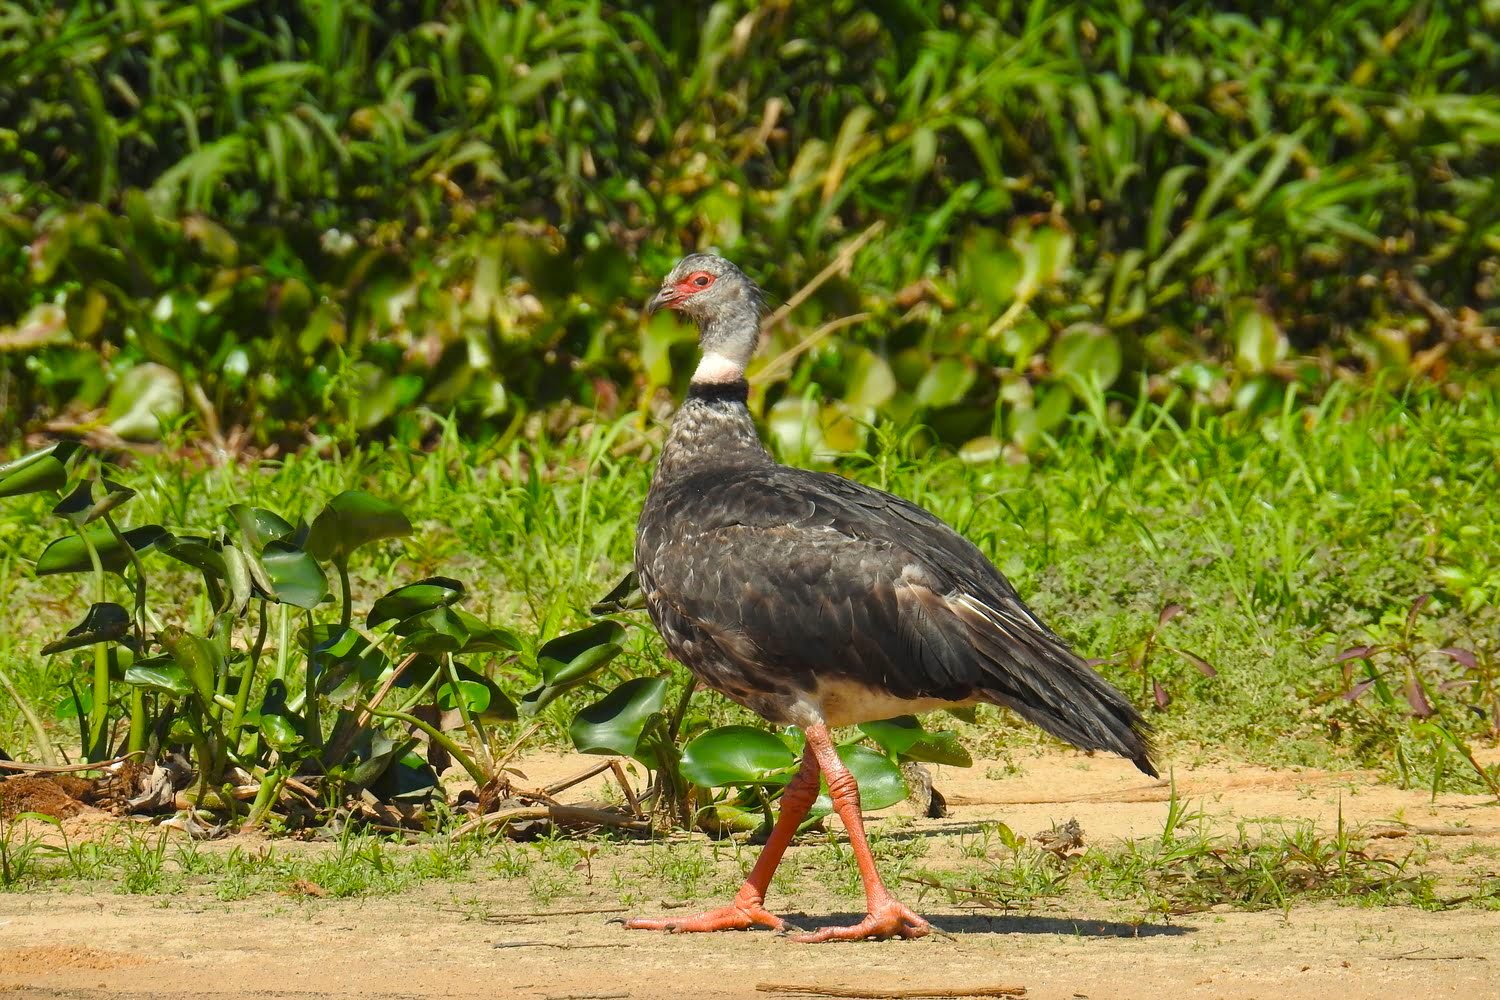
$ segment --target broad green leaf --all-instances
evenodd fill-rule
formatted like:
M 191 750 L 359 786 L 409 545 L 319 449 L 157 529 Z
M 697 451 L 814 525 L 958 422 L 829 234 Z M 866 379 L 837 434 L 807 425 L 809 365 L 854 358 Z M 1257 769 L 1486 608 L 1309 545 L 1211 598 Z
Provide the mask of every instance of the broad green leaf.
M 454 604 L 462 600 L 465 595 L 464 585 L 456 580 L 443 577 L 432 577 L 396 588 L 376 600 L 367 616 L 366 625 L 372 628 L 389 621 L 401 621 L 424 612 Z
M 404 638 L 400 648 L 407 652 L 418 652 L 433 655 L 458 651 L 468 640 L 470 634 L 452 610 L 445 606 L 439 606 L 398 622 L 393 631 Z
M 158 633 L 157 638 L 173 659 L 184 671 L 200 698 L 206 703 L 213 701 L 218 676 L 227 668 L 222 653 L 215 641 L 188 632 L 177 626 L 168 626 Z
M 253 715 L 256 727 L 271 748 L 283 754 L 294 752 L 302 746 L 305 721 L 300 715 L 291 711 L 287 703 L 287 687 L 280 678 L 274 678 L 268 682 L 260 704 Z
M 624 627 L 614 621 L 603 621 L 552 639 L 538 650 L 537 659 L 544 681 L 551 686 L 581 682 L 620 652 L 625 633 Z
M 93 603 L 82 622 L 68 631 L 65 637 L 45 645 L 41 651 L 42 655 L 50 655 L 67 650 L 118 639 L 127 634 L 130 624 L 130 615 L 123 606 L 111 602 Z
M 900 753 L 901 759 L 959 767 L 970 767 L 973 763 L 970 753 L 960 742 L 956 733 L 946 730 L 935 732 L 926 732 L 923 737 Z
M 1107 329 L 1086 324 L 1079 324 L 1063 331 L 1049 353 L 1049 364 L 1057 376 L 1102 389 L 1111 386 L 1119 376 L 1122 365 L 1122 353 L 1116 335 Z
M 485 652 L 511 652 L 518 651 L 523 647 L 519 637 L 509 629 L 489 624 L 460 608 L 454 607 L 449 609 L 468 634 L 468 638 L 458 651 L 461 655 Z
M 924 729 L 913 715 L 907 715 L 889 719 L 859 724 L 859 729 L 890 755 L 898 755 L 904 753 L 914 744 L 920 741 L 925 734 Z
M 67 472 L 63 464 L 52 456 L 44 456 L 39 460 L 21 468 L 0 480 L 0 497 L 7 497 L 33 493 L 61 490 L 67 483 Z
M 369 787 L 372 794 L 383 801 L 394 801 L 414 803 L 426 801 L 432 797 L 437 787 L 438 776 L 435 771 L 423 757 L 409 750 L 400 754 Z
M 84 518 L 85 524 L 95 521 L 123 504 L 136 495 L 135 491 L 105 477 L 101 477 L 100 482 L 104 489 L 104 495 L 90 506 Z
M 258 552 L 267 544 L 274 540 L 288 540 L 296 531 L 293 526 L 278 514 L 267 509 L 254 507 L 243 504 L 234 504 L 227 508 L 253 552 Z
M 76 441 L 61 441 L 29 453 L 11 461 L 0 465 L 0 484 L 20 472 L 49 458 L 61 464 L 66 472 L 66 467 L 74 458 L 86 449 Z M 13 495 L 0 492 L 0 496 Z
M 296 633 L 300 645 L 307 653 L 316 653 L 330 661 L 334 659 L 358 654 L 368 642 L 363 635 L 353 628 L 343 628 L 337 623 L 319 623 L 309 627 L 300 628 Z
M 665 678 L 643 678 L 625 681 L 600 701 L 580 711 L 571 724 L 569 732 L 575 746 L 580 752 L 632 756 L 636 754 L 641 736 L 650 717 L 661 710 L 667 695 L 668 683 Z
M 775 734 L 755 727 L 736 725 L 711 729 L 694 738 L 684 748 L 680 765 L 682 774 L 695 784 L 708 788 L 757 784 L 780 786 L 790 781 L 797 767 L 797 755 Z
M 269 596 L 280 603 L 303 609 L 311 609 L 317 606 L 329 592 L 325 572 L 312 555 L 285 540 L 273 539 L 266 544 L 258 559 L 271 588 Z
M 1285 336 L 1273 318 L 1257 307 L 1252 305 L 1240 308 L 1231 321 L 1231 334 L 1235 342 L 1237 366 L 1243 371 L 1252 374 L 1260 374 L 1268 371 L 1286 355 L 1288 347 Z
M 161 655 L 138 661 L 125 670 L 125 683 L 152 689 L 177 697 L 184 697 L 193 693 L 193 686 L 182 667 L 172 660 L 170 656 Z
M 197 536 L 169 536 L 158 541 L 158 548 L 168 556 L 206 573 L 222 579 L 229 574 L 221 551 L 213 540 Z
M 103 419 L 107 427 L 121 438 L 133 441 L 154 441 L 160 438 L 163 424 L 177 418 L 184 409 L 184 393 L 181 380 L 171 368 L 155 363 L 144 363 L 128 371 L 113 388 Z
M 93 566 L 83 540 L 74 535 L 57 539 L 48 545 L 36 561 L 35 572 L 38 576 L 54 574 L 91 571 Z M 104 571 L 120 573 L 130 563 L 130 555 L 125 547 L 121 546 L 105 524 L 96 522 L 83 529 L 97 551 Z M 160 525 L 145 525 L 122 532 L 127 544 L 137 552 L 145 551 L 168 535 Z
M 409 535 L 413 529 L 405 514 L 396 506 L 362 491 L 351 490 L 335 495 L 313 521 L 305 548 L 319 559 L 337 562 L 344 561 L 360 546 L 385 538 Z
M 0 498 L 40 492 L 57 491 L 63 489 L 67 482 L 68 474 L 64 459 L 59 458 L 55 453 L 35 453 L 8 464 L 0 475 Z
M 93 483 L 89 479 L 78 483 L 71 492 L 60 500 L 51 510 L 52 515 L 64 518 L 77 527 L 87 523 L 89 511 L 93 506 Z
M 225 544 L 220 553 L 225 569 L 225 578 L 229 586 L 231 607 L 237 613 L 243 613 L 253 593 L 252 557 L 243 552 L 239 547 L 233 544 Z
M 956 404 L 963 399 L 975 381 L 976 372 L 972 362 L 955 357 L 944 357 L 932 364 L 923 375 L 915 391 L 915 398 L 920 405 L 930 407 L 942 407 Z
M 458 708 L 461 696 L 465 708 L 472 714 L 487 722 L 515 721 L 517 717 L 516 707 L 492 680 L 463 665 L 455 665 L 459 683 L 456 691 L 451 680 L 446 681 L 439 686 L 437 696 L 439 707 L 450 710 Z
M 410 751 L 415 744 L 413 739 L 396 741 L 381 733 L 376 733 L 369 741 L 369 745 L 355 762 L 342 768 L 342 777 L 348 783 L 360 786 L 367 786 L 379 779 L 393 763 Z

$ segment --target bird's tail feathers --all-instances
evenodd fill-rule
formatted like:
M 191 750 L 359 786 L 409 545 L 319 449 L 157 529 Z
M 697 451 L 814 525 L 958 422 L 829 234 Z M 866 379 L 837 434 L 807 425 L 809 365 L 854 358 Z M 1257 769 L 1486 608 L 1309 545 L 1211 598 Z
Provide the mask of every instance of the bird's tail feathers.
M 1150 726 L 1135 707 L 1120 693 L 1023 607 L 1001 608 L 963 593 L 948 601 L 967 626 L 976 651 L 980 653 L 996 683 L 983 689 L 986 695 L 1055 736 L 1082 749 L 1106 750 L 1131 760 L 1143 773 L 1157 778 Z

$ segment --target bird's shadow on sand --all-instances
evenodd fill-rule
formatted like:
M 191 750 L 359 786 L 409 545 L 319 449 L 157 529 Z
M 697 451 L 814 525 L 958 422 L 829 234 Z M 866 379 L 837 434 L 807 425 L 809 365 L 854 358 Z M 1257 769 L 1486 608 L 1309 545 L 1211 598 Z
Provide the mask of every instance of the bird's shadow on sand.
M 1195 932 L 1195 928 L 1165 924 L 1135 923 L 1077 918 L 994 913 L 925 915 L 936 932 L 956 936 L 970 936 L 980 934 L 1050 934 L 1089 938 L 1139 938 L 1188 935 Z M 786 919 L 800 930 L 811 932 L 827 927 L 847 926 L 857 923 L 865 917 L 863 913 L 838 913 L 811 915 L 798 913 L 785 915 Z

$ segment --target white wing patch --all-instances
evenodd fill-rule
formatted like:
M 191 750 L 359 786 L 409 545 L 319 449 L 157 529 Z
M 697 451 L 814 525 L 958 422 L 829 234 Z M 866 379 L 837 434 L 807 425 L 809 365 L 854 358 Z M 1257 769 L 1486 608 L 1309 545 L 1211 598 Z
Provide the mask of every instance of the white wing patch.
M 945 595 L 944 599 L 950 608 L 961 618 L 972 621 L 972 616 L 977 616 L 994 629 L 1008 636 L 1015 636 L 1014 628 L 1046 635 L 1049 631 L 1024 607 L 1017 608 L 1020 616 L 1006 609 L 999 609 L 987 604 L 970 594 L 962 592 L 955 592 Z

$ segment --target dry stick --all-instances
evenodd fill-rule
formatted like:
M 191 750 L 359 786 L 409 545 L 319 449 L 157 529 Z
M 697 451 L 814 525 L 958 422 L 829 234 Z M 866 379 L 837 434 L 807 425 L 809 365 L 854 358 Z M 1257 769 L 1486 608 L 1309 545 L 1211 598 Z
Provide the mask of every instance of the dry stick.
M 794 309 L 809 297 L 824 283 L 848 265 L 854 255 L 883 228 L 883 220 L 876 220 L 852 241 L 841 249 L 832 262 L 793 295 L 769 317 L 762 324 L 762 330 L 769 330 L 779 323 Z
M 752 381 L 759 384 L 782 374 L 780 370 L 787 367 L 800 355 L 834 332 L 845 327 L 859 323 L 871 318 L 872 314 L 868 312 L 861 312 L 832 320 L 822 325 L 804 339 L 775 358 L 757 371 Z
M 560 942 L 551 942 L 524 940 L 520 941 L 511 941 L 493 942 L 492 947 L 496 949 L 521 948 L 535 947 L 540 948 L 551 948 L 559 950 L 592 949 L 621 948 L 627 947 L 627 943 L 598 943 L 576 944 Z
M 500 921 L 526 918 L 607 914 L 626 912 L 630 909 L 621 905 L 613 907 L 564 909 L 560 910 L 487 913 L 481 914 L 480 919 L 487 921 Z M 443 906 L 440 910 L 456 913 L 470 913 L 466 908 Z
M 57 765 L 35 764 L 16 761 L 0 761 L 0 770 L 9 770 L 18 772 L 51 774 L 80 772 L 105 769 L 109 766 L 123 762 L 137 756 L 143 756 L 145 751 L 135 751 L 112 759 L 68 765 Z
M 377 708 L 403 673 L 422 654 L 412 653 L 402 660 L 376 691 L 372 697 L 362 708 L 355 727 L 356 731 L 363 728 L 370 723 L 373 716 L 373 710 Z
M 1454 827 L 1406 825 L 1377 828 L 1369 831 L 1365 834 L 1372 839 L 1397 839 L 1408 836 L 1426 836 L 1487 837 L 1500 836 L 1500 827 Z
M 586 826 L 605 826 L 629 830 L 641 833 L 649 832 L 649 824 L 633 818 L 578 806 L 556 804 L 539 806 L 513 808 L 483 815 L 463 824 L 450 835 L 453 840 L 487 827 L 536 820 L 550 820 L 561 825 Z
M 639 801 L 630 785 L 618 759 L 612 759 L 610 762 L 611 768 L 635 816 L 639 819 L 644 819 Z
M 757 983 L 756 990 L 760 992 L 772 992 L 870 1000 L 911 1000 L 978 997 L 1017 997 L 1026 995 L 1027 987 L 1008 985 L 945 988 L 941 987 L 914 989 L 861 989 L 830 986 L 791 984 Z
M 613 761 L 604 761 L 591 766 L 585 770 L 572 776 L 546 786 L 541 790 L 542 794 L 550 797 L 556 794 L 597 775 L 609 770 Z

